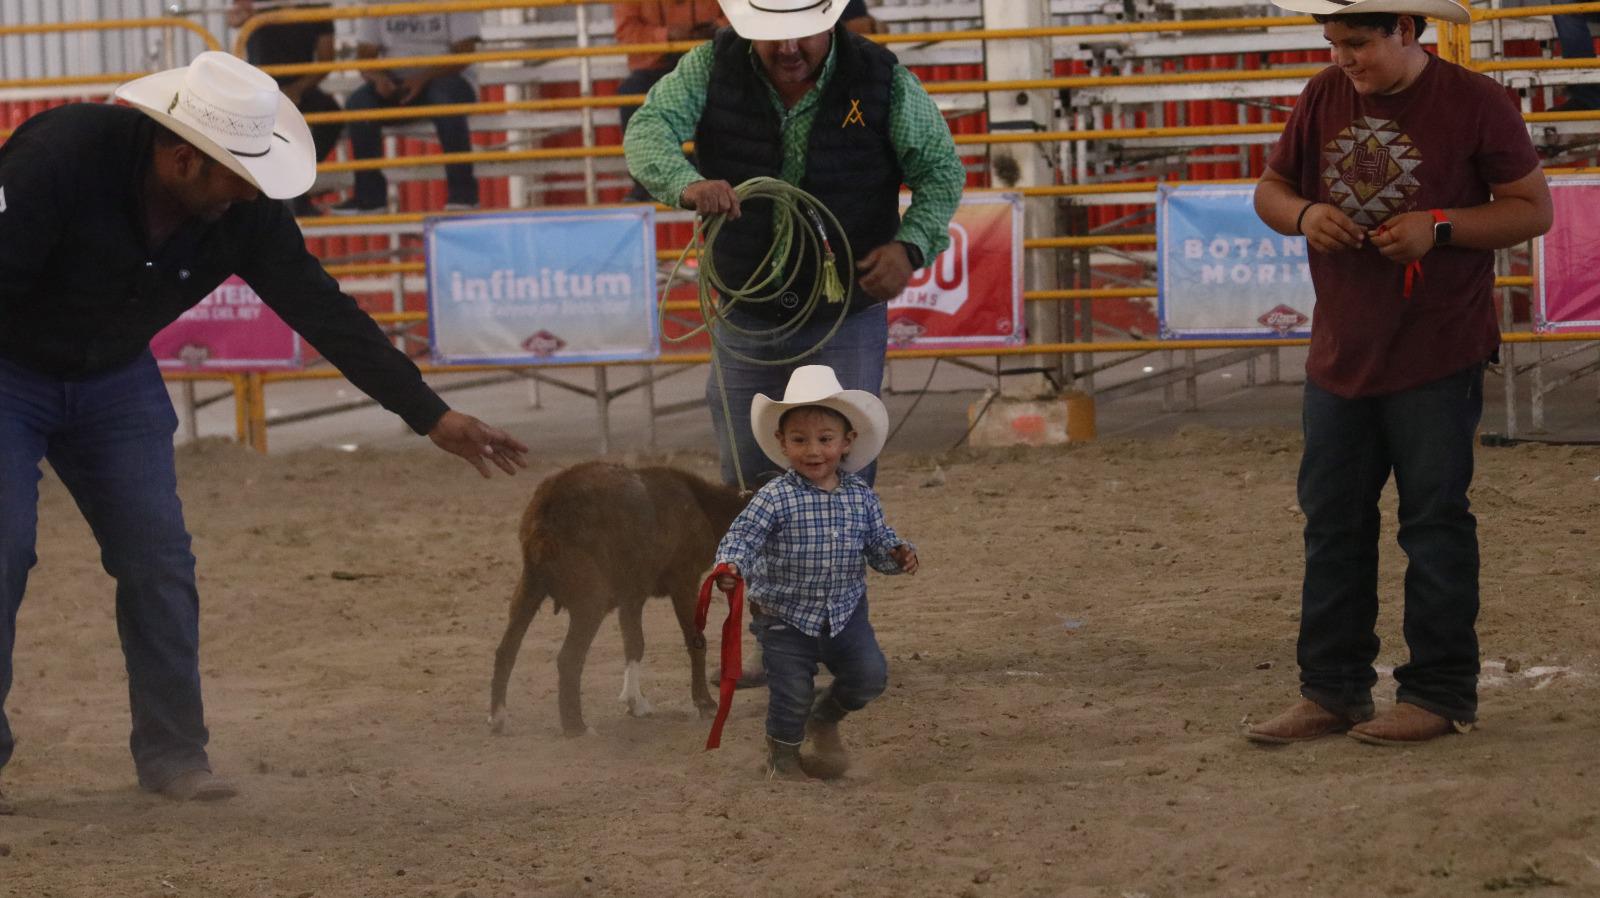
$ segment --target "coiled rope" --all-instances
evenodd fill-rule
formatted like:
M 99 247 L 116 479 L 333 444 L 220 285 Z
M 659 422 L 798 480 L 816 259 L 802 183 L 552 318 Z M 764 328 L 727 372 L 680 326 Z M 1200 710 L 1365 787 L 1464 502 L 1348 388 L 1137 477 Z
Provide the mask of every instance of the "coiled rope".
M 721 352 L 756 365 L 787 366 L 815 354 L 836 334 L 849 312 L 848 291 L 838 274 L 841 258 L 845 272 L 854 272 L 854 258 L 837 218 L 816 198 L 800 188 L 778 179 L 758 176 L 733 188 L 742 208 L 753 199 L 772 202 L 772 242 L 745 284 L 736 287 L 726 283 L 717 271 L 712 250 L 727 219 L 724 213 L 697 217 L 693 237 L 670 272 L 661 296 L 668 295 L 691 253 L 698 257 L 698 294 L 701 323 L 680 337 L 668 337 L 665 330 L 666 304 L 660 306 L 663 340 L 681 344 L 705 332 L 711 343 L 711 361 L 720 396 L 724 423 L 732 421 L 720 359 Z M 824 305 L 836 306 L 837 314 L 827 333 L 812 346 L 782 359 L 757 358 L 720 345 L 719 334 L 724 328 L 759 344 L 778 345 L 803 328 Z M 779 301 L 791 291 L 800 273 L 808 269 L 819 272 L 808 295 L 800 298 L 794 316 L 769 328 L 747 328 L 728 320 L 728 313 L 738 304 L 758 305 Z M 732 426 L 725 427 L 740 490 L 747 490 Z M 828 234 L 839 235 L 840 249 L 836 252 Z M 784 264 L 792 255 L 798 257 L 797 265 Z

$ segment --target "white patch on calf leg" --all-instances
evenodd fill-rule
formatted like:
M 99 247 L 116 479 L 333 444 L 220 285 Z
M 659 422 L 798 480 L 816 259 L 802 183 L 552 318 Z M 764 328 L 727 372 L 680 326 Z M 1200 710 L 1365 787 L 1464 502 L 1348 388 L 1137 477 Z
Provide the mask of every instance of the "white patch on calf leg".
M 653 708 L 643 695 L 640 686 L 640 662 L 636 660 L 631 660 L 626 663 L 623 687 L 619 699 L 627 704 L 630 715 L 636 717 L 647 717 L 653 713 Z

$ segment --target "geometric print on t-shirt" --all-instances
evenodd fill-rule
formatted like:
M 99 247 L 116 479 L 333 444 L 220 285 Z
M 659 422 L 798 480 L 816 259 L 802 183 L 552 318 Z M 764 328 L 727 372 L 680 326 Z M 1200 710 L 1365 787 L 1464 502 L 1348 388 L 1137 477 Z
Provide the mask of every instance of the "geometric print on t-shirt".
M 1366 228 L 1377 227 L 1394 215 L 1410 208 L 1412 198 L 1421 186 L 1413 172 L 1422 163 L 1421 154 L 1410 138 L 1400 131 L 1396 122 L 1365 116 L 1355 120 L 1324 147 L 1322 178 L 1334 204 L 1357 224 Z

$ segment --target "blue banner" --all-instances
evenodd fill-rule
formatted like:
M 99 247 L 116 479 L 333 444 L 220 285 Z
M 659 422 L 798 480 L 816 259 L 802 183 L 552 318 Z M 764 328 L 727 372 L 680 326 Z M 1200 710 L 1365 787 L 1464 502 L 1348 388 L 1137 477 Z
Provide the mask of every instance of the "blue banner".
M 551 211 L 430 219 L 425 230 L 431 353 L 436 364 L 525 364 L 649 360 L 659 355 L 654 208 L 646 205 L 597 210 Z
M 1159 315 L 1163 338 L 1309 337 L 1315 299 L 1304 237 L 1279 235 L 1260 220 L 1253 208 L 1254 184 L 1222 186 L 1186 185 L 1159 187 L 1157 206 Z

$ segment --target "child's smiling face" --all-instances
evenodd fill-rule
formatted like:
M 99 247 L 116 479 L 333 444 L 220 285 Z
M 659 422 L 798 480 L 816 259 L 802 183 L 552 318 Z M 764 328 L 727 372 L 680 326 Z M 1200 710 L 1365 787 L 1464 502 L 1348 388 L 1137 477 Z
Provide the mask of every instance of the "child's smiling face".
M 786 460 L 798 472 L 822 489 L 832 489 L 838 483 L 837 472 L 840 461 L 849 450 L 855 436 L 844 416 L 827 408 L 808 406 L 791 410 L 782 417 L 777 435 L 781 442 Z

